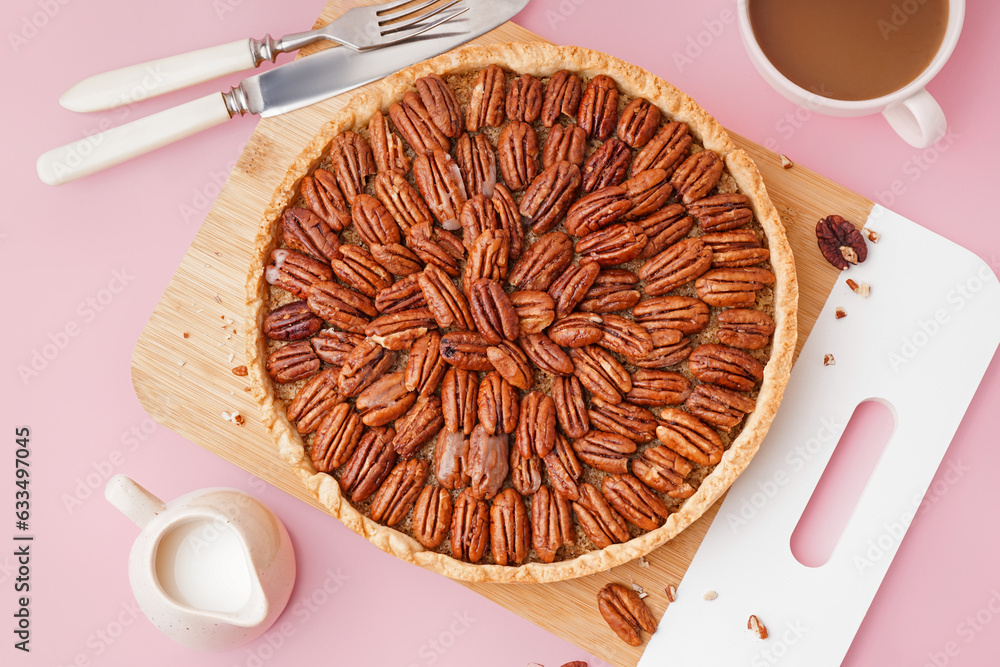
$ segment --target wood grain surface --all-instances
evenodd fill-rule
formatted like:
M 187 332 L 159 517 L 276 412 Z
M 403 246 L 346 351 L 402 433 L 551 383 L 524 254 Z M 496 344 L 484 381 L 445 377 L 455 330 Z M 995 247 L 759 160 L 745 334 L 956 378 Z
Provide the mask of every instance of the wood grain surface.
M 245 363 L 243 322 L 246 272 L 260 216 L 293 159 L 333 113 L 343 107 L 350 94 L 274 118 L 261 120 L 136 344 L 132 360 L 132 381 L 141 404 L 156 420 L 199 445 L 310 504 L 322 508 L 283 463 L 258 418 L 258 410 L 245 380 L 231 370 Z M 465 585 L 614 665 L 636 665 L 643 647 L 627 647 L 605 626 L 596 609 L 596 592 L 609 581 L 640 584 L 650 595 L 645 599 L 658 619 L 666 607 L 665 585 L 679 583 L 718 508 L 718 504 L 678 537 L 638 562 L 633 562 L 601 574 L 553 584 Z M 800 285 L 799 350 L 839 274 L 821 258 L 815 246 L 814 225 L 819 218 L 835 212 L 859 224 L 866 219 L 874 203 L 799 166 L 784 170 L 777 155 L 734 134 L 733 139 L 755 159 L 784 222 L 795 257 Z M 509 22 L 473 43 L 490 43 L 539 39 L 532 33 Z M 325 8 L 316 25 L 324 24 L 356 4 L 332 0 Z M 222 418 L 222 413 L 239 413 L 246 420 L 242 427 Z

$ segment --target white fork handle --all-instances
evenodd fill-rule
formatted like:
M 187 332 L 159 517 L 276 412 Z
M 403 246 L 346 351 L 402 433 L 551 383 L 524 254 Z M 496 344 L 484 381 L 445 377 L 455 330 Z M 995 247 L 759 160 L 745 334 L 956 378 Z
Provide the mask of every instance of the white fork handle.
M 49 151 L 39 157 L 36 165 L 40 180 L 51 185 L 58 185 L 115 165 L 224 122 L 231 117 L 221 93 L 214 93 L 209 95 L 88 137 Z
M 244 39 L 229 43 L 121 68 L 92 76 L 80 81 L 62 95 L 59 103 L 66 109 L 78 112 L 86 112 L 104 110 L 121 106 L 255 67 L 256 63 L 251 47 L 251 40 Z

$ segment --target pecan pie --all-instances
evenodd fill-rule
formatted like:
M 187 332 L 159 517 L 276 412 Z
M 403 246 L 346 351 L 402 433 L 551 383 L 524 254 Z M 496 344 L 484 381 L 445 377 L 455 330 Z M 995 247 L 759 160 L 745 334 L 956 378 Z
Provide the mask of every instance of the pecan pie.
M 601 571 L 646 553 L 680 533 L 716 501 L 753 457 L 775 413 L 789 373 L 795 343 L 797 288 L 785 232 L 754 165 L 711 116 L 670 84 L 621 60 L 581 48 L 532 43 L 462 48 L 386 78 L 352 99 L 299 155 L 264 215 L 248 277 L 248 366 L 263 418 L 282 456 L 331 514 L 387 552 L 455 578 L 479 581 L 549 582 Z

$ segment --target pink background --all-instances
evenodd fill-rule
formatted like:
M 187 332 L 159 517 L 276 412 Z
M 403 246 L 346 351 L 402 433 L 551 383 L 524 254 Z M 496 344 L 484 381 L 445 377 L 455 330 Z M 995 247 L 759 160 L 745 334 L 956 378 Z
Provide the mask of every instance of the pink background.
M 0 12 L 5 37 L 0 64 L 4 91 L 4 215 L 0 220 L 0 256 L 7 278 L 0 388 L 0 431 L 7 454 L 0 463 L 0 545 L 11 544 L 14 428 L 26 424 L 32 428 L 32 654 L 14 651 L 10 628 L 15 599 L 12 548 L 0 546 L 0 663 L 80 665 L 164 664 L 213 665 L 290 664 L 322 655 L 328 663 L 363 665 L 559 665 L 573 659 L 600 661 L 452 582 L 390 558 L 329 518 L 156 424 L 141 409 L 131 387 L 129 368 L 132 347 L 257 119 L 247 117 L 107 172 L 58 188 L 45 187 L 35 176 L 34 161 L 43 150 L 223 87 L 218 82 L 113 112 L 79 116 L 57 106 L 59 94 L 83 76 L 114 67 L 244 37 L 298 31 L 313 24 L 322 0 L 175 0 L 169 3 L 127 0 L 6 0 Z M 951 133 L 936 147 L 922 151 L 903 144 L 879 116 L 839 120 L 800 110 L 767 87 L 752 68 L 739 41 L 733 0 L 664 3 L 660 0 L 535 0 L 515 21 L 554 42 L 598 48 L 647 68 L 681 87 L 729 127 L 973 250 L 999 270 L 1000 238 L 993 204 L 1000 134 L 997 124 L 1000 3 L 970 0 L 963 36 L 951 60 L 929 88 L 947 112 Z M 166 500 L 202 486 L 233 486 L 256 494 L 284 520 L 298 549 L 299 577 L 289 608 L 267 638 L 221 656 L 194 653 L 164 638 L 135 609 L 126 573 L 127 552 L 138 531 L 102 499 L 104 478 L 126 472 Z M 914 522 L 844 664 L 993 665 L 1000 650 L 1000 578 L 996 566 L 1000 549 L 994 512 L 999 500 L 996 407 L 1000 401 L 1000 368 L 993 362 L 933 485 L 928 507 Z M 49 358 L 37 374 L 24 377 L 18 371 L 49 343 Z

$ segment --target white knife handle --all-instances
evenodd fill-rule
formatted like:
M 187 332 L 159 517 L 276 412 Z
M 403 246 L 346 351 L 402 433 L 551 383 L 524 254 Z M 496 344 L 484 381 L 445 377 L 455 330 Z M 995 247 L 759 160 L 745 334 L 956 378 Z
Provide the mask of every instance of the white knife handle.
M 254 68 L 258 64 L 251 47 L 251 40 L 244 39 L 221 45 L 118 69 L 92 76 L 82 80 L 66 91 L 60 99 L 60 104 L 71 111 L 84 112 L 103 110 L 125 105 L 241 71 Z
M 90 174 L 120 163 L 224 122 L 231 117 L 221 92 L 209 95 L 88 137 L 49 151 L 39 157 L 36 165 L 40 180 L 51 185 L 58 185 Z

